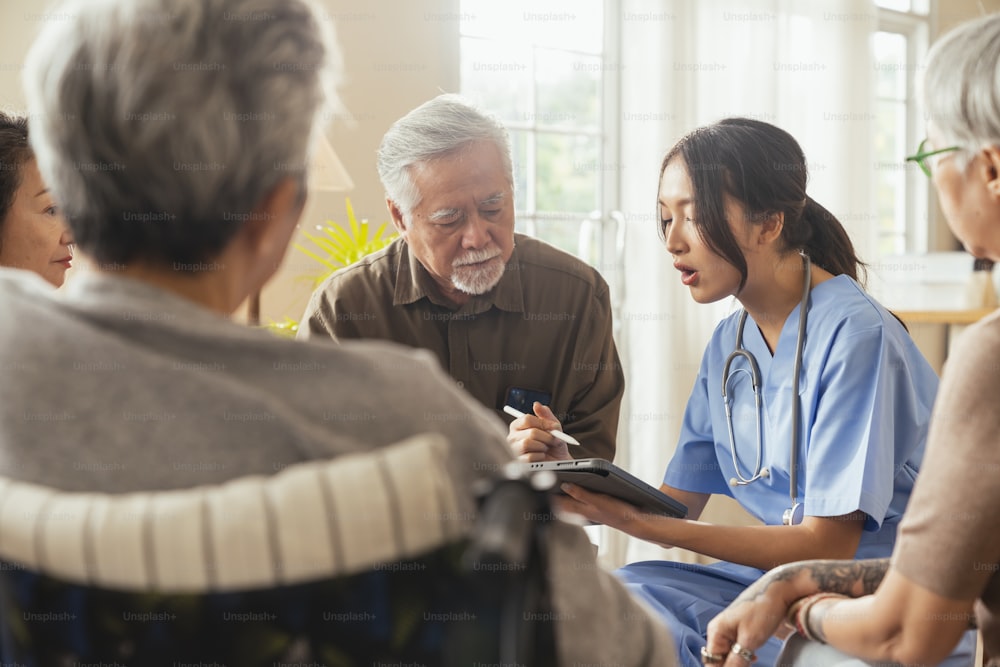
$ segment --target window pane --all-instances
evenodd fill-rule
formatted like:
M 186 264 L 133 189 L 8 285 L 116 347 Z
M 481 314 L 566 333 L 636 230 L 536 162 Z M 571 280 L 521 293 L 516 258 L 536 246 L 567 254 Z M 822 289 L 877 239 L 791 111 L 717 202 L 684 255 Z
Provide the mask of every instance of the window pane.
M 595 128 L 599 126 L 599 104 L 601 100 L 601 58 L 544 49 L 536 51 L 536 80 L 538 100 L 538 112 L 535 120 L 540 127 L 566 126 Z
M 902 34 L 879 31 L 875 34 L 874 45 L 877 88 L 877 96 L 881 98 L 905 99 L 906 95 L 907 73 L 912 68 L 907 62 L 907 38 Z
M 924 130 L 922 123 L 923 114 L 918 100 L 913 97 L 915 75 L 920 64 L 915 55 L 927 52 L 926 35 L 930 27 L 928 18 L 929 0 L 874 0 L 879 9 L 879 29 L 874 36 L 873 49 L 877 99 L 874 143 L 876 212 L 879 253 L 890 254 L 925 251 L 927 240 L 927 180 L 914 163 L 905 163 L 905 156 L 913 153 Z M 891 12 L 900 12 L 910 15 L 903 22 Z
M 548 0 L 541 2 L 534 0 L 526 0 L 522 14 L 526 22 L 533 26 L 531 33 L 535 35 L 535 44 L 561 49 L 581 51 L 593 54 L 600 54 L 603 50 L 603 0 Z
M 899 235 L 891 235 L 893 236 L 880 237 L 878 245 L 878 251 L 881 256 L 885 256 L 901 254 L 905 253 L 905 236 Z
M 879 7 L 903 12 L 907 12 L 911 10 L 911 4 L 910 0 L 875 0 L 875 4 Z
M 523 123 L 532 116 L 533 71 L 530 53 L 524 50 L 513 50 L 507 45 L 494 41 L 466 38 L 461 43 L 461 89 L 463 94 L 482 107 L 497 115 L 505 122 Z
M 460 30 L 463 35 L 487 37 L 514 43 L 537 45 L 596 54 L 602 53 L 603 37 L 603 0 L 547 0 L 543 3 L 532 0 L 462 0 Z
M 874 0 L 877 7 L 903 12 L 907 12 L 915 14 L 926 15 L 929 13 L 929 0 Z
M 513 130 L 509 132 L 511 142 L 512 158 L 515 186 L 515 210 L 519 213 L 532 209 L 533 194 L 528 189 L 530 167 L 528 153 L 529 132 Z
M 600 180 L 603 170 L 600 162 L 599 141 L 597 137 L 538 132 L 537 137 L 537 155 L 536 159 L 537 177 L 537 210 L 542 211 L 588 213 L 598 208 L 599 202 Z
M 605 0 L 461 0 L 461 91 L 478 105 L 498 115 L 510 132 L 515 181 L 516 230 L 540 237 L 573 253 L 580 252 L 581 221 L 603 205 L 603 182 L 616 177 L 618 165 L 602 168 L 604 146 L 603 79 L 606 64 L 603 57 Z M 594 253 L 595 242 L 581 246 Z
M 905 247 L 906 221 L 906 186 L 908 166 L 904 161 L 906 130 L 906 103 L 881 100 L 877 104 L 877 129 L 875 137 L 876 179 L 876 189 L 878 224 L 878 233 L 882 238 L 903 237 Z M 904 247 L 893 251 L 898 252 L 906 251 Z
M 580 235 L 585 229 L 582 218 L 569 218 L 565 219 L 542 219 L 535 222 L 538 237 L 574 255 L 578 254 L 581 243 Z M 589 261 L 591 258 L 582 258 Z

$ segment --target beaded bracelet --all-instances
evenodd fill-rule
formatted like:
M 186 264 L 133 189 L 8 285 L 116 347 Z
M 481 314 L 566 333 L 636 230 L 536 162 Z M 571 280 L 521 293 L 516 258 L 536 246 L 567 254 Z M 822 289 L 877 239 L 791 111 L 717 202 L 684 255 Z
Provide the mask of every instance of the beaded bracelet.
M 788 617 L 785 619 L 795 628 L 796 632 L 808 640 L 824 643 L 812 630 L 809 625 L 808 618 L 809 611 L 818 602 L 824 599 L 836 598 L 847 599 L 845 595 L 834 593 L 821 592 L 806 597 L 796 601 L 789 610 Z
M 797 612 L 807 598 L 807 597 L 798 598 L 788 607 L 784 621 L 788 626 L 797 631 L 796 624 L 796 620 Z

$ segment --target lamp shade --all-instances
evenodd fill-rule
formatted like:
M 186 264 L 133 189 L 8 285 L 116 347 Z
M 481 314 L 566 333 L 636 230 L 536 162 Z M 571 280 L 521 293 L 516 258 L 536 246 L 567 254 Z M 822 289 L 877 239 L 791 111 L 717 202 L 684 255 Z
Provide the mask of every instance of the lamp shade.
M 343 164 L 335 152 L 325 133 L 320 133 L 319 139 L 310 160 L 309 171 L 309 189 L 315 191 L 338 192 L 352 189 L 355 185 Z
M 354 184 L 346 169 L 334 150 L 325 133 L 321 132 L 316 145 L 310 158 L 308 178 L 308 188 L 314 192 L 340 192 L 352 189 Z M 247 310 L 248 323 L 255 326 L 260 323 L 260 303 L 261 293 L 257 291 L 250 295 Z

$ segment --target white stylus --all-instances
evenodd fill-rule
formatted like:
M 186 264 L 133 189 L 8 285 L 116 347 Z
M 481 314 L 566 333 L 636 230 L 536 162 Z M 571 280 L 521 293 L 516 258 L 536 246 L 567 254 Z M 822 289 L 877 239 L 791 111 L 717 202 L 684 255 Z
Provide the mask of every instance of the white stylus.
M 551 430 L 550 433 L 557 438 L 570 445 L 575 445 L 579 446 L 581 444 L 575 438 L 559 430 Z M 516 418 L 520 418 L 525 416 L 526 414 L 509 405 L 504 405 L 503 411 Z

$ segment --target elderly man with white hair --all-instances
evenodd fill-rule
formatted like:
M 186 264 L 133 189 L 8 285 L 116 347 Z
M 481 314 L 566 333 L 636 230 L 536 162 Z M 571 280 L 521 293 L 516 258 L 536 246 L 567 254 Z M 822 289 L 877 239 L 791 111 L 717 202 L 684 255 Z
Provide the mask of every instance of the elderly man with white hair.
M 425 102 L 396 121 L 383 136 L 376 165 L 385 191 L 389 213 L 400 237 L 388 247 L 332 275 L 313 295 L 299 331 L 300 338 L 384 339 L 431 351 L 457 384 L 505 420 L 505 405 L 527 414 L 510 422 L 508 438 L 515 452 L 530 461 L 576 457 L 614 458 L 624 379 L 613 336 L 609 287 L 598 271 L 584 262 L 535 238 L 515 233 L 515 199 L 510 140 L 502 123 L 455 95 L 444 94 Z M 563 430 L 582 445 L 570 448 L 550 431 Z

